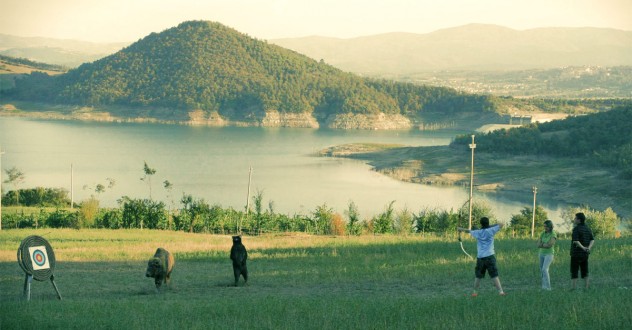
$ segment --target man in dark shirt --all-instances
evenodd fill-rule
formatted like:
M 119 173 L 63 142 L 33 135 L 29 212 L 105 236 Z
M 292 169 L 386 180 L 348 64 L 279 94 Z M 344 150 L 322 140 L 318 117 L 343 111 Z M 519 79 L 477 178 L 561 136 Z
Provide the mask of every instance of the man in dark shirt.
M 594 238 L 591 229 L 585 224 L 586 218 L 584 213 L 576 213 L 574 220 L 575 226 L 572 231 L 572 242 L 570 250 L 571 261 L 570 265 L 572 285 L 572 290 L 576 289 L 576 285 L 579 271 L 581 270 L 581 276 L 585 282 L 585 288 L 589 288 L 588 265 L 588 260 L 590 252 L 594 243 Z

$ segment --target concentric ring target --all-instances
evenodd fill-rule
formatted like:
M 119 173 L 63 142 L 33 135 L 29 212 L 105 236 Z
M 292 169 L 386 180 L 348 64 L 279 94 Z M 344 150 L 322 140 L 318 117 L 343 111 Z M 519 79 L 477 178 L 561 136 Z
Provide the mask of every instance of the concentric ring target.
M 22 241 L 17 252 L 18 263 L 27 275 L 32 275 L 34 279 L 41 281 L 48 280 L 53 273 L 55 265 L 55 256 L 52 248 L 48 242 L 42 237 L 33 235 L 26 238 Z
M 35 269 L 35 266 L 42 267 L 46 265 L 47 263 L 46 251 L 41 249 L 39 247 L 33 251 L 31 255 L 31 258 Z
M 41 266 L 45 263 L 46 258 L 40 249 L 34 252 L 36 253 L 33 253 L 32 257 L 35 263 Z

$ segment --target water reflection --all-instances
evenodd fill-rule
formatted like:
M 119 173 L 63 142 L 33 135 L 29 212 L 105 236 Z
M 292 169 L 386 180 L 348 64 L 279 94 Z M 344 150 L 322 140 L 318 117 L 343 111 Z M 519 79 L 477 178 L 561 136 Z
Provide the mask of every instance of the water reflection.
M 447 145 L 458 132 L 382 131 L 354 131 L 299 129 L 229 128 L 194 127 L 154 124 L 91 123 L 68 121 L 46 121 L 18 118 L 0 117 L 0 143 L 4 151 L 2 166 L 4 170 L 16 166 L 27 176 L 21 188 L 41 186 L 70 188 L 72 163 L 74 199 L 80 201 L 93 195 L 100 200 L 102 206 L 116 206 L 119 197 L 148 198 L 150 186 L 142 179 L 144 161 L 157 172 L 151 178 L 152 197 L 179 208 L 182 194 L 188 194 L 214 204 L 241 209 L 245 207 L 247 197 L 249 169 L 253 168 L 251 193 L 262 192 L 265 207 L 271 203 L 277 212 L 307 214 L 324 204 L 343 214 L 352 200 L 357 206 L 362 217 L 369 217 L 381 212 L 394 200 L 396 210 L 407 209 L 413 213 L 425 208 L 456 209 L 468 199 L 469 190 L 463 187 L 435 187 L 401 182 L 372 171 L 368 165 L 359 161 L 334 158 L 313 157 L 314 153 L 329 146 L 359 142 L 394 143 L 412 146 Z M 487 201 L 498 218 L 504 221 L 533 203 L 531 191 L 520 194 L 499 193 L 485 194 L 477 192 L 474 197 Z M 556 223 L 561 223 L 561 209 L 565 206 L 550 202 L 544 195 L 538 200 Z M 102 193 L 94 192 L 97 184 L 108 186 L 108 179 L 114 179 L 115 185 Z M 170 192 L 162 187 L 166 179 L 174 186 Z M 14 189 L 3 184 L 3 190 Z

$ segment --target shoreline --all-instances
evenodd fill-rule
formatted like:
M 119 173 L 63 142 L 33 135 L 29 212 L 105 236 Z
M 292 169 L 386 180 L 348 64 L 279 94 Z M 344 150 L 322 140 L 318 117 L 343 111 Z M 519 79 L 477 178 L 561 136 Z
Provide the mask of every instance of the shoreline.
M 507 192 L 528 194 L 533 198 L 533 187 L 537 187 L 537 192 L 549 196 L 556 201 L 570 205 L 585 206 L 601 211 L 611 208 L 622 218 L 632 217 L 632 190 L 621 186 L 615 172 L 606 168 L 585 166 L 580 162 L 574 162 L 567 158 L 556 158 L 548 156 L 511 156 L 506 157 L 479 152 L 475 156 L 474 174 L 475 190 L 483 192 Z M 364 161 L 376 171 L 397 180 L 413 183 L 431 185 L 458 185 L 469 186 L 471 154 L 469 150 L 463 150 L 448 146 L 412 147 L 373 144 L 369 147 L 365 144 L 348 144 L 328 148 L 321 151 L 319 156 L 348 158 Z M 586 190 L 586 186 L 595 188 Z
M 68 120 L 117 123 L 152 123 L 207 127 L 259 127 L 282 128 L 304 128 L 317 129 L 321 128 L 351 130 L 404 130 L 419 129 L 412 120 L 402 115 L 372 114 L 339 114 L 331 115 L 326 118 L 316 118 L 312 113 L 281 113 L 277 111 L 269 111 L 258 117 L 247 120 L 236 120 L 223 117 L 217 112 L 207 112 L 200 110 L 182 111 L 182 113 L 175 113 L 180 110 L 168 109 L 135 109 L 138 116 L 130 116 L 122 113 L 133 109 L 125 108 L 110 107 L 106 110 L 92 107 L 31 104 L 17 106 L 13 103 L 0 104 L 0 116 L 30 118 L 49 120 Z
M 236 120 L 220 115 L 217 111 L 189 110 L 182 110 L 162 108 L 138 108 L 118 106 L 98 107 L 62 105 L 55 105 L 21 101 L 15 102 L 5 102 L 0 103 L 0 116 L 30 118 L 49 120 L 66 120 L 120 123 L 150 123 L 208 127 L 252 127 L 325 129 L 394 131 L 401 130 L 436 131 L 445 129 L 452 130 L 474 130 L 485 125 L 499 125 L 504 119 L 500 114 L 462 113 L 448 117 L 441 113 L 426 113 L 422 115 L 410 117 L 399 114 L 363 114 L 341 113 L 322 118 L 310 113 L 283 113 L 273 110 L 266 112 L 262 115 L 244 120 Z
M 479 152 L 475 156 L 475 190 L 492 193 L 503 191 L 530 194 L 534 186 L 538 188 L 538 193 L 545 194 L 555 201 L 571 205 L 586 205 L 598 210 L 604 210 L 610 207 L 621 217 L 632 217 L 632 191 L 621 186 L 614 172 L 606 168 L 594 168 L 582 165 L 567 158 L 524 156 L 511 156 L 503 158 L 499 156 Z M 460 150 L 447 146 L 415 147 L 381 144 L 361 144 L 338 145 L 320 151 L 316 156 L 357 159 L 366 162 L 375 171 L 400 181 L 428 185 L 458 185 L 469 186 L 470 173 L 469 168 L 471 153 L 467 150 Z M 6 104 L 0 107 L 0 117 L 23 117 L 47 120 L 73 120 L 86 121 L 183 124 L 187 124 L 174 121 L 163 121 L 151 118 L 115 121 L 112 116 L 75 116 L 53 111 L 35 112 L 7 109 Z M 598 187 L 586 190 L 586 186 Z

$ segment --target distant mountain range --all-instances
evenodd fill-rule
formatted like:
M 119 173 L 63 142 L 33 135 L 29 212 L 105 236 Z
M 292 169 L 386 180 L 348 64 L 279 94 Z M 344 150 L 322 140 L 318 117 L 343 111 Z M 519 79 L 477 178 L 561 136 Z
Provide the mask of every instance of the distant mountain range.
M 494 25 L 471 24 L 453 28 L 444 29 L 425 34 L 401 33 L 392 33 L 347 39 L 331 38 L 315 36 L 302 38 L 274 39 L 269 42 L 294 50 L 317 60 L 323 60 L 327 63 L 346 71 L 373 76 L 407 74 L 431 71 L 497 71 L 560 68 L 570 66 L 632 66 L 632 31 L 598 28 L 540 28 L 521 31 Z
M 499 71 L 559 68 L 571 66 L 632 66 L 632 31 L 598 28 L 540 28 L 521 31 L 494 25 L 471 24 L 463 26 L 439 30 L 426 34 L 392 33 L 345 39 L 314 36 L 300 38 L 272 39 L 268 42 L 299 52 L 318 61 L 323 60 L 327 63 L 348 72 L 371 75 L 397 75 L 433 71 Z M 20 57 L 39 62 L 74 67 L 114 53 L 131 43 L 94 43 L 82 41 L 13 36 L 0 34 L 0 54 L 15 57 Z
M 24 58 L 32 61 L 51 64 L 61 65 L 67 67 L 75 67 L 87 62 L 91 62 L 111 54 L 121 49 L 130 43 L 97 43 L 65 39 L 59 39 L 36 37 L 21 37 L 3 34 L 0 34 L 0 54 L 17 58 Z

